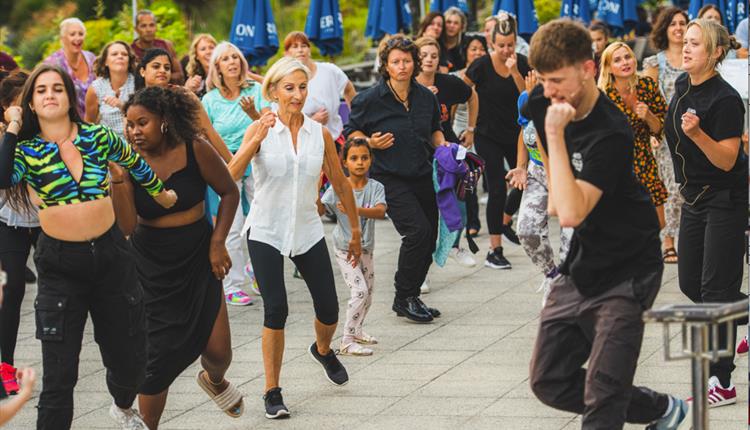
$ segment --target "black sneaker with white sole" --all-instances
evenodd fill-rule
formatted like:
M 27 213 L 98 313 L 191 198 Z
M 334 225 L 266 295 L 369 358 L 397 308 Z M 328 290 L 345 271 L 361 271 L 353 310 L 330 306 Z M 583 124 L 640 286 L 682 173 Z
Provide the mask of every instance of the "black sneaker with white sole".
M 488 252 L 484 265 L 493 269 L 499 269 L 506 270 L 512 268 L 511 264 L 503 255 L 503 247 L 496 247 L 492 252 Z
M 331 350 L 324 356 L 319 353 L 317 347 L 316 342 L 313 342 L 308 351 L 313 360 L 320 364 L 323 367 L 326 378 L 332 383 L 340 386 L 346 384 L 348 381 L 348 375 L 346 370 L 336 356 L 333 350 Z
M 289 417 L 290 413 L 287 407 L 284 405 L 280 387 L 276 387 L 268 391 L 263 397 L 266 411 L 265 416 L 269 419 L 276 419 Z

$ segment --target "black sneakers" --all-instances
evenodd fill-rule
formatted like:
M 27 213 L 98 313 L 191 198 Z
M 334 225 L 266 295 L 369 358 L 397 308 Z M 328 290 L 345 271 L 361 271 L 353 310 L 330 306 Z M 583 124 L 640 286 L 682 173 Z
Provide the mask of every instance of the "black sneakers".
M 280 386 L 267 391 L 263 398 L 265 403 L 266 414 L 265 414 L 266 418 L 271 419 L 285 418 L 290 416 L 288 408 L 284 405 Z
M 503 255 L 503 247 L 496 247 L 493 251 L 488 253 L 485 261 L 484 265 L 493 269 L 511 269 L 512 267 L 510 263 Z
M 348 375 L 346 370 L 336 356 L 333 350 L 329 350 L 328 354 L 324 356 L 320 355 L 317 349 L 316 342 L 313 342 L 308 351 L 312 358 L 323 367 L 326 378 L 332 383 L 340 386 L 346 384 L 348 381 Z

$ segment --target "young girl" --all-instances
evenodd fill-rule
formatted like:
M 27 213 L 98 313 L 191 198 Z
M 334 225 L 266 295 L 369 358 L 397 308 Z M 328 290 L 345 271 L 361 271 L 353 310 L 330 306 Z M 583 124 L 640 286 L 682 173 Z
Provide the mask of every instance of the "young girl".
M 385 190 L 382 184 L 367 177 L 371 162 L 372 152 L 364 138 L 350 138 L 346 141 L 343 151 L 344 164 L 349 172 L 348 178 L 354 192 L 362 233 L 362 254 L 357 265 L 352 265 L 347 259 L 348 245 L 351 236 L 349 222 L 345 215 L 342 204 L 331 187 L 325 192 L 319 204 L 319 213 L 323 214 L 326 208 L 337 216 L 337 225 L 333 232 L 336 258 L 346 283 L 352 292 L 348 303 L 345 326 L 340 351 L 340 355 L 367 356 L 373 354 L 373 350 L 362 345 L 370 345 L 378 343 L 375 338 L 364 333 L 362 329 L 363 323 L 372 301 L 372 291 L 374 284 L 374 264 L 373 260 L 374 238 L 374 219 L 384 219 L 386 213 Z

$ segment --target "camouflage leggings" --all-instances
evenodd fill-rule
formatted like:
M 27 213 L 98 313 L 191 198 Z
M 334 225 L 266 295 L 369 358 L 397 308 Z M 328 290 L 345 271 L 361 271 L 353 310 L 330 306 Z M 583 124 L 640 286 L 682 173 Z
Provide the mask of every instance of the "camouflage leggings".
M 540 268 L 544 275 L 549 274 L 557 265 L 554 259 L 554 252 L 550 244 L 548 223 L 549 217 L 547 211 L 548 195 L 546 175 L 543 167 L 530 162 L 527 172 L 527 186 L 523 193 L 518 219 L 517 233 L 524 250 L 536 266 Z M 561 261 L 565 259 L 568 251 L 573 228 L 561 228 L 560 238 L 561 242 L 559 253 Z
M 664 205 L 665 221 L 665 227 L 662 231 L 662 236 L 668 236 L 674 238 L 678 236 L 679 225 L 683 200 L 681 193 L 679 191 L 679 185 L 675 181 L 674 165 L 666 140 L 662 140 L 658 148 L 654 151 L 659 170 L 659 174 L 669 193 L 666 201 Z

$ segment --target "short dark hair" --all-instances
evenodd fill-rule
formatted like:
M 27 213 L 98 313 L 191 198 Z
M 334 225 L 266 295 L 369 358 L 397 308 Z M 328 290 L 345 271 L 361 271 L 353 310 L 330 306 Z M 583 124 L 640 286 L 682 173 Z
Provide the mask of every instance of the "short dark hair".
M 367 148 L 371 157 L 372 155 L 372 149 L 369 145 L 366 138 L 360 137 L 349 137 L 345 142 L 342 152 L 342 158 L 344 161 L 347 159 L 349 151 L 352 147 L 361 147 L 363 146 Z
M 598 31 L 602 32 L 607 40 L 610 36 L 610 31 L 608 26 L 603 22 L 596 21 L 598 22 L 592 22 L 589 27 L 588 26 L 589 31 Z
M 146 16 L 146 15 L 154 17 L 154 20 L 156 20 L 156 16 L 155 15 L 151 10 L 146 9 L 142 9 L 137 12 L 136 17 L 136 26 L 139 24 L 141 15 L 142 16 Z
M 398 34 L 400 35 L 394 35 L 381 43 L 380 50 L 378 54 L 380 63 L 378 71 L 383 78 L 387 80 L 390 76 L 387 71 L 388 57 L 391 51 L 395 50 L 399 50 L 406 53 L 411 54 L 415 67 L 414 65 L 413 79 L 421 72 L 421 61 L 418 48 L 412 40 L 405 36 Z
M 685 16 L 686 24 L 690 21 L 686 12 L 678 7 L 670 7 L 665 9 L 658 15 L 652 31 L 650 39 L 653 47 L 660 51 L 666 50 L 669 45 L 667 34 L 668 28 L 674 17 L 679 14 Z
M 483 33 L 475 32 L 466 32 L 462 38 L 461 51 L 463 58 L 465 58 L 468 51 L 469 45 L 474 41 L 480 42 L 484 50 L 487 51 L 487 42 L 485 37 Z
M 560 18 L 549 22 L 540 27 L 531 39 L 529 62 L 532 67 L 542 73 L 550 72 L 588 60 L 593 60 L 592 41 L 588 30 L 581 24 L 568 18 Z
M 108 43 L 105 45 L 100 54 L 96 59 L 94 63 L 95 76 L 109 78 L 109 70 L 106 64 L 106 60 L 109 53 L 108 51 L 113 45 L 118 44 L 124 46 L 128 54 L 128 73 L 136 74 L 135 73 L 138 63 L 134 52 L 130 45 L 125 42 L 120 40 L 116 40 Z

